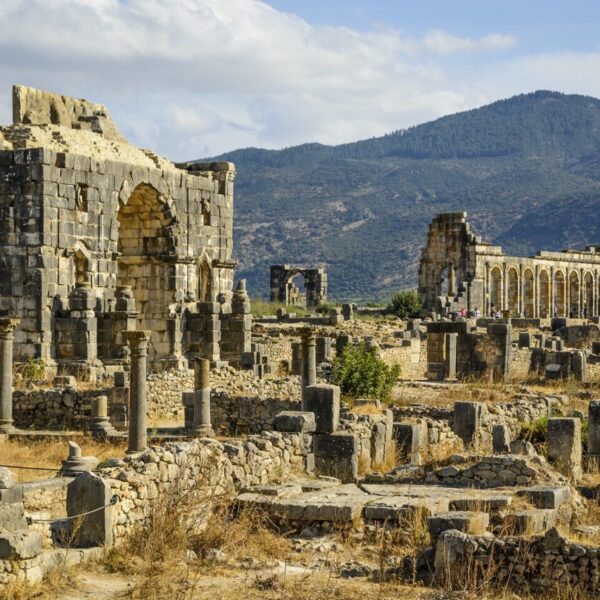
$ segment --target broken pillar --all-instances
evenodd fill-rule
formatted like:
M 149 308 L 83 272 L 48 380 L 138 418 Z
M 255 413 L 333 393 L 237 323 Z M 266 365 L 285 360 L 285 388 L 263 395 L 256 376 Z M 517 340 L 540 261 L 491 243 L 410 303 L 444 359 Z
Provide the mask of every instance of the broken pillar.
M 68 521 L 73 528 L 71 532 L 74 538 L 73 545 L 77 547 L 111 546 L 113 542 L 112 521 L 112 515 L 113 507 L 111 503 L 112 494 L 110 486 L 100 477 L 91 473 L 83 473 L 76 477 L 67 487 L 67 516 L 71 517 L 84 516 Z
M 147 448 L 147 408 L 146 385 L 146 365 L 148 350 L 148 342 L 150 338 L 150 332 L 146 330 L 136 330 L 123 332 L 130 351 L 130 383 L 129 406 L 129 425 L 128 448 L 127 453 L 131 454 L 143 451 Z
M 291 375 L 302 375 L 302 344 L 298 342 L 292 342 L 291 347 L 292 354 L 291 371 Z
M 445 345 L 444 368 L 444 378 L 452 380 L 456 379 L 457 373 L 457 353 L 458 333 L 447 333 L 445 336 Z
M 548 459 L 559 472 L 566 476 L 577 480 L 581 475 L 581 462 L 582 456 L 581 433 L 581 421 L 577 418 L 552 418 L 548 420 Z
M 452 423 L 452 429 L 457 436 L 460 437 L 466 446 L 475 444 L 477 440 L 481 423 L 481 419 L 485 409 L 485 405 L 477 402 L 467 401 L 457 401 L 454 405 L 454 409 Z
M 207 359 L 196 359 L 194 367 L 195 375 L 195 385 L 194 400 L 193 421 L 194 433 L 201 437 L 214 437 L 214 433 L 211 421 L 211 411 L 210 398 L 211 394 L 210 375 L 210 361 Z
M 104 438 L 110 435 L 115 435 L 117 432 L 111 424 L 108 415 L 108 396 L 103 395 L 92 398 L 91 405 L 92 416 L 89 421 L 89 429 L 93 437 Z
M 61 464 L 61 468 L 59 474 L 62 476 L 75 476 L 82 472 L 89 472 L 96 468 L 100 461 L 95 456 L 82 456 L 82 452 L 80 447 L 76 442 L 68 441 L 68 455 L 67 459 L 63 460 Z
M 14 431 L 13 418 L 13 379 L 12 374 L 13 364 L 13 349 L 14 331 L 19 323 L 19 319 L 5 318 L 1 318 L 0 321 L 0 426 L 0 433 L 9 433 Z
M 302 399 L 304 404 L 307 387 L 312 386 L 316 384 L 316 338 L 314 332 L 309 329 L 302 333 Z
M 505 425 L 494 425 L 492 431 L 492 448 L 494 454 L 503 454 L 510 453 L 510 429 Z
M 597 462 L 600 461 L 600 400 L 594 400 L 590 402 L 588 409 L 588 428 L 587 449 L 589 458 Z
M 586 352 L 581 350 L 574 350 L 572 357 L 572 369 L 574 377 L 577 381 L 583 382 L 587 382 L 588 378 L 587 359 Z
M 352 341 L 349 335 L 338 335 L 335 342 L 336 350 L 336 354 L 339 358 L 343 353 L 344 350 Z
M 316 363 L 320 364 L 324 362 L 331 362 L 332 346 L 332 341 L 330 337 L 322 336 L 318 336 L 316 342 Z
M 344 318 L 345 321 L 349 321 L 353 319 L 353 305 L 349 303 L 343 303 L 341 309 L 341 313 Z
M 335 432 L 338 428 L 339 424 L 340 404 L 340 390 L 338 386 L 323 384 L 306 387 L 306 397 L 303 401 L 302 408 L 303 412 L 312 412 L 315 414 L 316 432 L 318 433 L 329 434 Z

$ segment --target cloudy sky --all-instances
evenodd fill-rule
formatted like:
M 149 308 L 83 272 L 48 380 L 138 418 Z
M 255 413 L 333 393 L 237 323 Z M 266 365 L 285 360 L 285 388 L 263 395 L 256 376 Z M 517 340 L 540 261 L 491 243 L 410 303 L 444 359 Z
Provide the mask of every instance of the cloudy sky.
M 0 123 L 11 122 L 10 85 L 20 83 L 106 103 L 121 130 L 133 142 L 178 160 L 198 158 L 246 146 L 277 148 L 305 142 L 340 143 L 378 135 L 518 93 L 546 89 L 600 96 L 600 1 L 586 0 L 303 0 L 0 0 Z

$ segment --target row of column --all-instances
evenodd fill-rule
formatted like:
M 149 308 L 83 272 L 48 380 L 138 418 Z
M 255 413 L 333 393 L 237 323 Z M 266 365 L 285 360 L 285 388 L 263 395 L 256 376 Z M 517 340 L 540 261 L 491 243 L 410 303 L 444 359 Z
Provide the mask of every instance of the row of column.
M 130 351 L 129 427 L 128 436 L 128 453 L 136 453 L 147 449 L 147 393 L 146 384 L 148 345 L 151 333 L 146 330 L 133 330 L 122 332 Z M 14 431 L 13 418 L 13 379 L 12 375 L 14 330 L 19 324 L 19 319 L 0 318 L 0 434 L 6 434 Z M 211 423 L 210 406 L 210 364 L 208 359 L 196 359 L 195 366 L 194 432 L 195 435 L 206 437 L 214 436 Z M 105 402 L 99 402 L 94 411 L 97 420 L 106 410 Z
M 600 315 L 600 276 L 594 271 L 591 283 L 586 282 L 586 273 L 580 270 L 555 271 L 553 267 L 542 270 L 527 268 L 532 271 L 531 287 L 529 291 L 523 266 L 519 264 L 515 291 L 516 302 L 511 302 L 511 291 L 509 271 L 514 271 L 517 267 L 505 264 L 497 265 L 486 263 L 485 285 L 486 295 L 485 301 L 486 315 L 490 313 L 492 305 L 498 310 L 513 310 L 515 314 L 532 318 L 547 317 L 591 317 Z M 572 297 L 572 285 L 570 279 L 573 273 L 577 274 L 577 285 L 576 298 Z M 501 267 L 500 281 L 495 282 L 491 271 L 497 271 Z M 560 282 L 556 277 L 557 273 L 563 274 L 563 278 Z M 547 273 L 546 281 L 541 280 L 543 271 Z M 528 292 L 531 292 L 531 302 L 528 301 Z

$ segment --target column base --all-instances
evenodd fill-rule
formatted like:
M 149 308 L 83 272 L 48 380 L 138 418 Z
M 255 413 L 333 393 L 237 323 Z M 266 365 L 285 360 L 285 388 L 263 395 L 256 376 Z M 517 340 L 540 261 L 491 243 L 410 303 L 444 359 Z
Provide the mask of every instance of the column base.
M 0 434 L 8 434 L 15 433 L 17 430 L 15 426 L 14 425 L 12 420 L 4 420 L 0 419 Z
M 215 438 L 215 433 L 211 425 L 202 425 L 193 430 L 193 435 L 196 437 L 211 438 Z

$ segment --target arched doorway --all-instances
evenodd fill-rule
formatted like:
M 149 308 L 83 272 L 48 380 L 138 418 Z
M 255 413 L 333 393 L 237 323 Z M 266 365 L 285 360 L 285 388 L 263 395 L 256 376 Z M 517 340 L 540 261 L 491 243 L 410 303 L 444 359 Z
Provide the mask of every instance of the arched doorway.
M 134 189 L 126 204 L 120 206 L 117 217 L 119 225 L 118 250 L 119 254 L 118 263 L 117 286 L 130 286 L 134 295 L 136 310 L 139 314 L 137 328 L 151 330 L 151 335 L 149 346 L 149 362 L 169 352 L 167 329 L 168 306 L 175 301 L 175 288 L 174 265 L 171 258 L 175 253 L 175 242 L 172 229 L 174 219 L 168 206 L 155 188 L 146 184 L 142 184 Z
M 519 313 L 519 279 L 517 269 L 514 267 L 510 267 L 507 273 L 508 284 L 507 297 L 507 307 L 509 311 L 511 311 L 512 316 L 517 316 Z
M 502 310 L 503 306 L 502 297 L 502 272 L 500 267 L 496 266 L 491 269 L 490 274 L 489 285 L 490 287 L 489 294 L 491 306 L 489 307 L 495 310 Z
M 285 284 L 286 294 L 286 305 L 289 305 L 301 307 L 306 307 L 307 303 L 306 290 L 306 279 L 304 273 L 301 271 L 293 271 L 288 277 Z
M 583 312 L 582 316 L 586 318 L 591 318 L 594 314 L 594 307 L 593 303 L 594 297 L 594 290 L 593 277 L 590 272 L 586 272 L 584 279 L 584 301 Z
M 569 317 L 576 318 L 580 316 L 580 300 L 579 296 L 580 290 L 580 282 L 579 275 L 576 271 L 572 271 L 569 276 Z
M 525 318 L 533 318 L 535 313 L 534 312 L 534 278 L 533 271 L 528 268 L 523 272 L 523 312 Z
M 565 294 L 566 290 L 564 274 L 560 271 L 556 271 L 554 279 L 554 316 L 559 317 L 565 317 L 565 309 L 566 303 Z
M 545 270 L 541 270 L 539 277 L 539 318 L 549 318 L 551 313 L 550 306 L 550 281 L 548 272 Z

